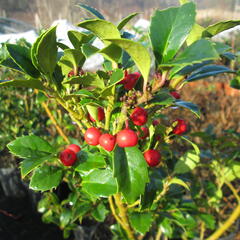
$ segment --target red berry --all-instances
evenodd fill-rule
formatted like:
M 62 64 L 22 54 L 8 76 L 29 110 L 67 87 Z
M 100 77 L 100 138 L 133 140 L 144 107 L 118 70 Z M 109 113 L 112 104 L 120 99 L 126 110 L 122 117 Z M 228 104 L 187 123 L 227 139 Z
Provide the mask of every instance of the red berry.
M 102 146 L 105 150 L 110 151 L 112 151 L 114 149 L 116 141 L 116 137 L 110 134 L 102 134 L 99 139 L 99 143 L 101 147 Z
M 68 76 L 69 78 L 74 76 L 75 74 L 74 75 L 74 70 L 71 70 L 68 74 Z
M 71 144 L 66 148 L 69 149 L 76 153 L 76 154 L 81 150 L 80 146 L 79 146 L 75 144 Z
M 137 134 L 138 135 L 141 140 L 142 138 L 142 140 L 147 138 L 149 135 L 149 129 L 146 127 L 141 127 L 142 132 L 138 131 Z
M 60 154 L 60 159 L 62 163 L 66 166 L 71 166 L 76 162 L 77 158 L 77 156 L 75 152 L 69 149 L 67 149 L 63 150 Z
M 160 124 L 160 120 L 155 119 L 155 120 L 152 121 L 153 126 L 156 126 Z
M 135 146 L 138 142 L 138 137 L 137 135 L 133 130 L 129 129 L 123 129 L 125 130 L 121 130 L 117 135 L 117 137 L 116 141 L 120 148 L 121 147 L 131 147 Z
M 141 75 L 141 74 L 137 72 L 130 74 L 127 73 L 127 71 L 125 71 L 125 75 L 124 79 L 119 83 L 122 84 L 123 84 L 125 89 L 128 90 L 130 90 L 135 87 L 136 84 Z
M 98 120 L 101 121 L 105 118 L 105 116 L 104 109 L 100 107 L 98 107 Z M 89 119 L 93 122 L 97 121 L 89 114 Z
M 181 119 L 177 119 L 173 122 L 177 121 L 178 122 L 174 129 L 173 128 L 173 133 L 177 135 L 180 135 L 186 132 L 187 130 L 187 125 L 185 121 Z
M 180 94 L 176 91 L 173 91 L 169 93 L 176 99 L 180 99 L 181 98 Z
M 92 127 L 88 129 L 87 130 L 85 133 L 84 138 L 86 142 L 90 145 L 91 145 L 95 146 L 99 144 L 99 139 L 101 135 L 101 131 L 98 128 Z
M 154 167 L 158 165 L 160 162 L 161 158 L 161 154 L 156 150 L 148 149 L 150 150 L 148 150 L 144 153 L 144 157 L 147 163 L 150 167 Z
M 130 117 L 134 124 L 140 126 L 144 125 L 147 121 L 148 116 L 147 112 L 144 108 L 138 107 L 134 109 Z

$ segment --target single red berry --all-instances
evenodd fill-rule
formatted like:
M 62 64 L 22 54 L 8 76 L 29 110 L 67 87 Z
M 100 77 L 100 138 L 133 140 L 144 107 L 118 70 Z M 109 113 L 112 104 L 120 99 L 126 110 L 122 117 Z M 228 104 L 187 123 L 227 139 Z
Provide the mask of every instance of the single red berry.
M 149 135 L 149 129 L 146 127 L 141 127 L 142 132 L 138 131 L 137 134 L 139 138 L 143 140 L 147 138 Z
M 79 146 L 75 144 L 71 144 L 66 148 L 69 149 L 76 153 L 76 154 L 81 150 L 80 146 Z
M 84 138 L 86 142 L 90 145 L 91 145 L 95 146 L 99 144 L 99 139 L 101 135 L 101 131 L 98 128 L 92 127 L 88 129 L 87 130 L 85 133 Z
M 173 133 L 177 135 L 181 135 L 187 131 L 187 125 L 185 121 L 181 119 L 177 119 L 173 122 L 177 121 L 178 122 L 174 129 L 173 128 Z
M 105 116 L 104 109 L 100 107 L 98 107 L 98 120 L 100 121 L 104 120 Z M 90 121 L 95 122 L 96 121 L 89 113 L 89 117 Z
M 147 163 L 150 167 L 154 167 L 158 165 L 159 164 L 161 159 L 161 154 L 156 150 L 151 149 L 147 150 L 144 154 L 144 157 Z
M 68 76 L 69 78 L 74 76 L 75 74 L 74 75 L 74 70 L 71 70 L 68 74 Z
M 67 149 L 63 150 L 60 154 L 60 159 L 62 163 L 66 166 L 71 166 L 76 162 L 77 158 L 77 156 L 75 152 L 70 149 Z
M 180 94 L 176 91 L 173 91 L 169 93 L 176 99 L 180 99 L 181 98 Z
M 116 137 L 110 134 L 102 134 L 99 139 L 99 143 L 101 147 L 102 146 L 105 150 L 110 151 L 112 151 L 114 149 L 116 141 Z
M 121 130 L 117 135 L 117 137 L 116 141 L 120 148 L 121 147 L 131 147 L 135 146 L 138 142 L 138 137 L 137 135 L 133 130 L 129 129 L 123 129 L 125 130 Z
M 152 121 L 153 126 L 156 126 L 160 124 L 160 120 L 155 119 L 155 120 Z
M 123 85 L 126 90 L 130 90 L 134 88 L 138 80 L 141 76 L 141 74 L 137 72 L 129 74 L 128 73 L 126 69 L 124 78 L 120 83 L 120 84 L 124 84 Z
M 138 107 L 134 109 L 130 117 L 134 124 L 140 126 L 144 125 L 147 121 L 148 117 L 147 111 L 144 108 Z

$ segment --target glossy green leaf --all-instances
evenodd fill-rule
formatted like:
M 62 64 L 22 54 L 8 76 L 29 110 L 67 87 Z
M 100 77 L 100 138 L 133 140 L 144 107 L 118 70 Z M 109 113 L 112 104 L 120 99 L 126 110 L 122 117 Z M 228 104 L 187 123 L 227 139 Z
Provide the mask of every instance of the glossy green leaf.
M 153 48 L 154 53 L 158 63 L 165 63 L 170 61 L 176 54 L 188 36 L 194 24 L 196 12 L 195 11 L 195 4 L 191 2 L 178 7 L 169 8 L 164 10 L 157 10 L 154 14 L 151 19 L 150 32 L 150 37 Z
M 78 153 L 78 157 L 79 161 L 75 164 L 75 171 L 82 172 L 87 172 L 93 169 L 102 168 L 106 167 L 106 163 L 104 158 L 103 156 L 96 153 L 87 152 L 83 150 Z
M 82 52 L 86 58 L 87 58 L 93 55 L 94 54 L 98 53 L 99 49 L 91 44 L 87 43 L 85 44 L 83 44 L 81 48 Z
M 95 98 L 95 95 L 91 92 L 85 89 L 81 89 L 81 90 L 74 92 L 72 94 L 65 96 L 65 99 L 68 99 L 74 97 L 84 97 L 91 98 Z
M 113 23 L 100 19 L 93 19 L 91 20 L 87 20 L 82 22 L 77 25 L 90 31 L 96 35 L 98 37 L 103 40 L 109 38 L 120 38 L 120 34 L 117 28 Z
M 186 141 L 192 145 L 197 155 L 201 154 L 200 153 L 200 151 L 197 145 L 198 144 L 196 144 L 191 141 L 186 137 L 181 136 L 181 140 L 182 139 Z
M 124 74 L 123 70 L 119 69 L 115 69 L 112 73 L 109 81 L 109 85 L 113 85 L 119 82 L 124 78 Z
M 148 76 L 150 71 L 151 63 L 151 59 L 149 53 L 146 48 L 139 43 L 126 39 L 106 39 L 109 41 L 120 47 L 128 53 L 131 57 L 135 63 L 142 75 L 144 79 L 145 85 L 146 86 L 148 80 Z
M 168 67 L 175 66 L 179 66 L 177 67 L 179 68 L 175 69 L 175 73 L 181 70 L 185 66 L 194 64 L 209 60 L 214 60 L 219 58 L 219 56 L 213 45 L 210 41 L 204 39 L 198 40 L 200 41 L 195 42 L 187 48 L 177 57 L 171 62 L 160 65 L 165 67 L 170 66 Z
M 37 64 L 43 73 L 49 76 L 53 73 L 57 62 L 57 51 L 56 32 L 56 26 L 55 26 L 53 27 L 52 27 L 43 34 L 37 43 L 35 50 L 36 50 L 35 55 L 36 61 L 37 59 Z
M 39 137 L 34 135 L 29 135 L 31 136 L 26 136 L 20 137 L 6 145 L 12 154 L 21 158 L 31 158 L 36 156 L 37 153 L 37 158 L 39 155 L 44 156 L 50 153 L 54 153 L 54 150 L 52 146 L 46 141 Z
M 193 26 L 193 27 L 186 41 L 188 46 L 197 41 L 201 39 L 202 38 L 202 34 L 205 29 L 205 28 L 200 25 L 196 23 Z
M 9 68 L 13 70 L 17 71 L 21 73 L 23 73 L 22 69 L 10 58 L 6 58 L 8 59 L 5 59 L 1 61 L 0 62 L 0 66 L 5 66 L 3 67 Z
M 49 166 L 45 165 L 36 169 L 35 170 L 32 177 L 31 178 L 30 184 L 30 188 L 37 191 L 45 191 L 50 190 L 57 187 L 60 183 L 62 179 L 63 172 L 62 169 L 53 166 Z
M 9 54 L 11 58 L 18 67 L 24 72 L 30 76 L 34 78 L 35 78 L 39 77 L 40 73 L 38 71 L 34 66 L 32 63 L 30 55 L 30 49 L 26 47 L 18 45 L 12 44 L 6 44 L 6 47 Z
M 78 219 L 80 219 L 88 212 L 92 209 L 92 204 L 88 202 L 83 202 L 79 203 L 75 205 L 74 204 L 73 211 L 73 216 L 72 220 L 75 221 Z
M 188 172 L 194 169 L 198 164 L 200 160 L 199 154 L 198 156 L 195 152 L 189 151 L 188 151 L 179 159 L 174 168 L 174 172 L 177 174 L 183 174 Z
M 45 156 L 41 156 L 38 152 L 35 152 L 35 156 L 33 156 L 24 160 L 20 163 L 21 174 L 22 178 L 23 178 L 37 167 L 44 163 L 46 161 L 50 161 L 57 160 L 57 158 L 55 157 L 53 157 L 49 154 Z
M 173 178 L 169 181 L 169 185 L 174 184 L 180 185 L 189 191 L 190 191 L 190 189 L 187 183 L 186 183 L 181 179 L 177 178 Z
M 0 86 L 11 86 L 18 87 L 31 88 L 40 90 L 44 90 L 45 89 L 41 81 L 40 81 L 36 79 L 31 79 L 27 80 L 23 79 L 15 79 L 13 80 L 0 80 Z
M 233 160 L 230 164 L 224 167 L 222 175 L 224 176 L 225 181 L 229 181 L 228 182 L 232 181 L 237 178 L 238 180 L 240 177 L 240 162 L 234 161 Z
M 230 85 L 231 87 L 236 89 L 240 90 L 240 76 L 239 76 L 235 77 L 235 78 L 231 80 Z
M 108 213 L 109 212 L 103 203 L 101 203 L 93 210 L 92 215 L 96 220 L 97 221 L 99 222 L 103 222 L 105 220 L 106 216 Z
M 82 177 L 83 178 L 82 185 L 83 190 L 96 197 L 107 197 L 116 193 L 117 191 L 117 186 L 116 181 L 113 177 L 113 172 L 109 169 L 102 170 L 98 169 L 94 169 L 88 174 Z
M 205 223 L 206 228 L 213 230 L 215 229 L 215 225 L 216 221 L 215 222 L 214 216 L 211 215 L 206 213 L 200 213 L 202 214 L 198 214 L 199 218 Z
M 141 151 L 137 147 L 133 147 L 121 148 L 117 146 L 115 149 L 113 162 L 114 176 L 117 180 L 118 188 L 118 192 L 121 192 L 128 203 L 133 203 L 140 195 L 144 193 L 146 183 L 149 181 L 148 176 L 148 171 L 146 162 Z
M 131 20 L 140 13 L 135 12 L 137 13 L 133 13 L 124 18 L 119 22 L 117 26 L 118 30 L 120 30 Z
M 223 73 L 234 73 L 236 72 L 227 67 L 220 65 L 208 65 L 200 68 L 195 71 L 184 81 L 189 82 L 190 82 L 205 78 L 210 76 L 214 76 Z
M 231 46 L 228 45 L 224 43 L 220 42 L 214 42 L 214 46 L 219 55 L 221 55 L 225 53 L 226 53 L 226 52 L 231 50 Z
M 60 226 L 62 230 L 71 220 L 72 216 L 72 211 L 69 209 L 63 208 L 61 213 L 60 216 L 59 221 L 60 219 Z
M 78 31 L 70 30 L 72 31 L 68 31 L 68 37 L 70 41 L 74 47 L 76 49 L 80 50 L 81 46 L 84 44 L 88 43 L 93 37 L 93 35 L 91 34 L 86 34 Z
M 150 104 L 162 106 L 171 105 L 174 101 L 175 100 L 171 97 L 173 96 L 168 95 L 170 94 L 164 91 L 160 91 L 157 95 L 154 96 L 152 100 L 149 101 Z
M 100 19 L 105 19 L 103 15 L 96 9 L 88 5 L 82 3 L 78 3 L 80 4 L 75 5 L 83 9 L 95 17 L 96 17 Z
M 200 114 L 201 114 L 200 110 L 197 105 L 191 102 L 187 102 L 179 100 L 176 100 L 175 104 L 180 107 L 186 108 L 190 110 L 192 112 L 198 117 L 200 118 Z
M 113 62 L 118 63 L 118 62 L 121 57 L 122 53 L 122 49 L 119 47 L 113 44 L 111 44 L 109 45 L 104 48 L 100 50 L 99 51 L 100 55 L 101 54 L 107 59 Z
M 78 71 L 78 67 L 82 67 L 83 64 L 85 60 L 85 58 L 83 54 L 80 50 L 74 49 L 66 49 L 64 52 L 64 54 L 59 61 L 59 65 L 61 66 L 62 72 L 64 75 L 68 75 L 68 74 L 71 70 L 75 70 Z
M 202 35 L 202 37 L 210 37 L 210 38 L 216 35 L 217 34 L 229 29 L 230 29 L 236 26 L 240 25 L 240 20 L 231 20 L 227 21 L 219 22 L 218 23 L 208 26 L 205 30 Z
M 105 86 L 103 79 L 101 79 L 98 75 L 98 74 L 88 72 L 85 74 L 80 76 L 76 76 L 66 80 L 65 82 L 64 80 L 64 84 L 81 84 L 86 87 L 92 86 L 101 89 L 103 89 Z
M 144 234 L 149 231 L 150 228 L 153 220 L 153 217 L 151 213 L 149 212 L 141 212 L 143 213 L 138 212 L 134 212 L 129 215 L 129 219 L 131 224 L 136 231 L 142 234 Z

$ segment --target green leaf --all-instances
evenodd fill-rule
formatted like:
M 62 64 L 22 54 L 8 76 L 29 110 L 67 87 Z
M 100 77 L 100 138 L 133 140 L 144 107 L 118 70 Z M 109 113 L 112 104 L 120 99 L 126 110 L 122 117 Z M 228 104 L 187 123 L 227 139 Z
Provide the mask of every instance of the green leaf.
M 163 64 L 162 66 L 167 67 L 178 66 L 174 71 L 175 73 L 181 70 L 185 66 L 194 64 L 209 60 L 214 60 L 219 58 L 219 56 L 213 45 L 210 41 L 203 39 L 200 40 L 195 42 L 187 48 L 177 57 L 171 62 Z
M 192 170 L 196 167 L 200 160 L 200 156 L 195 153 L 191 151 L 188 151 L 179 159 L 174 168 L 174 172 L 177 174 L 183 174 L 188 172 Z
M 108 213 L 109 212 L 103 203 L 100 203 L 94 210 L 92 213 L 92 216 L 97 220 L 95 221 L 102 222 L 105 220 L 106 216 Z
M 106 165 L 105 160 L 103 156 L 96 153 L 87 152 L 83 150 L 81 150 L 78 154 L 79 163 L 78 161 L 75 165 L 75 171 L 82 172 L 87 172 L 93 169 L 102 168 L 106 167 Z
M 177 106 L 186 108 L 190 110 L 192 112 L 199 118 L 200 118 L 200 114 L 201 114 L 200 110 L 196 104 L 189 102 L 182 101 L 180 100 L 176 100 L 175 103 Z
M 149 231 L 150 228 L 153 220 L 153 217 L 151 213 L 150 212 L 146 213 L 134 212 L 130 214 L 129 215 L 129 219 L 131 224 L 136 231 L 142 234 L 144 234 Z
M 210 38 L 216 35 L 217 34 L 229 29 L 230 29 L 236 26 L 240 25 L 240 20 L 229 20 L 231 21 L 227 21 L 219 22 L 215 24 L 208 26 L 205 30 L 202 35 L 202 37 L 208 37 Z
M 152 100 L 149 101 L 150 104 L 162 106 L 171 105 L 174 101 L 173 97 L 169 95 L 170 94 L 164 91 L 160 91 L 157 95 L 154 96 Z
M 23 178 L 37 167 L 44 163 L 46 161 L 50 161 L 57 160 L 57 158 L 50 155 L 49 154 L 45 156 L 38 156 L 38 153 L 36 152 L 34 157 L 28 158 L 24 160 L 20 163 L 21 174 L 22 178 Z
M 109 38 L 120 38 L 120 34 L 117 28 L 113 23 L 100 19 L 93 19 L 91 20 L 87 20 L 82 22 L 78 24 L 78 26 L 86 29 L 92 32 L 98 37 L 103 40 Z
M 225 53 L 230 50 L 231 50 L 231 47 L 230 46 L 225 44 L 221 42 L 214 42 L 214 46 L 219 55 L 221 55 Z
M 231 80 L 230 85 L 231 87 L 236 89 L 240 90 L 240 76 L 239 76 L 235 77 L 235 78 Z
M 117 69 L 113 70 L 113 71 L 109 81 L 109 85 L 114 85 L 121 81 L 124 77 L 124 75 L 123 70 L 119 69 Z
M 64 54 L 59 61 L 59 65 L 61 66 L 62 72 L 64 75 L 68 75 L 68 73 L 72 70 L 78 71 L 78 67 L 82 67 L 83 64 L 85 60 L 85 58 L 83 54 L 80 50 L 74 49 L 66 49 L 65 51 L 64 49 Z
M 92 98 L 96 98 L 94 94 L 91 92 L 85 89 L 81 89 L 81 90 L 74 92 L 72 94 L 65 96 L 65 99 L 69 99 L 73 97 L 83 97 Z
M 195 4 L 191 2 L 176 8 L 170 8 L 163 10 L 157 10 L 152 17 L 151 21 L 150 30 L 150 37 L 155 57 L 158 63 L 165 63 L 169 61 L 174 57 L 185 41 L 191 30 L 194 24 L 196 12 L 195 11 Z
M 85 10 L 89 13 L 95 17 L 99 18 L 100 19 L 105 19 L 103 15 L 96 9 L 88 5 L 80 3 L 80 4 L 75 5 Z
M 84 215 L 92 209 L 92 204 L 88 202 L 83 202 L 79 203 L 73 206 L 73 216 L 72 221 L 76 221 L 77 219 L 81 219 Z
M 189 82 L 190 82 L 201 79 L 211 76 L 214 76 L 223 73 L 234 73 L 236 72 L 227 67 L 220 65 L 208 65 L 200 68 L 195 71 L 184 81 Z
M 50 153 L 54 153 L 54 150 L 52 146 L 46 141 L 39 137 L 34 135 L 29 135 L 31 136 L 26 136 L 20 137 L 13 141 L 8 144 L 7 145 L 7 146 L 11 153 L 21 158 L 34 158 L 36 155 L 37 153 L 37 158 L 39 155 L 44 156 Z
M 74 47 L 76 49 L 80 50 L 81 46 L 84 44 L 88 43 L 93 37 L 93 35 L 91 34 L 86 34 L 78 31 L 70 30 L 72 31 L 68 31 L 68 37 L 70 41 Z
M 173 178 L 169 181 L 169 185 L 174 184 L 180 185 L 189 191 L 190 191 L 190 189 L 188 185 L 186 184 L 188 183 L 186 183 L 182 180 L 178 178 Z
M 121 192 L 128 203 L 133 203 L 140 195 L 144 193 L 146 183 L 149 181 L 148 176 L 148 172 L 147 165 L 142 153 L 136 146 L 134 147 L 121 148 L 117 146 L 115 149 L 113 162 L 114 176 L 117 180 L 118 188 L 118 192 Z
M 196 23 L 195 23 L 186 41 L 188 46 L 197 41 L 201 39 L 202 38 L 202 34 L 205 29 L 205 28 L 200 25 Z
M 225 180 L 226 181 L 230 182 L 237 178 L 240 178 L 240 162 L 234 161 L 232 161 L 229 165 L 224 167 L 223 171 L 223 175 Z
M 197 155 L 201 154 L 200 153 L 200 151 L 197 145 L 188 139 L 188 138 L 181 136 L 181 140 L 182 139 L 186 141 L 192 145 Z
M 198 217 L 206 224 L 206 228 L 213 230 L 215 229 L 215 223 L 216 223 L 214 218 L 215 217 L 211 215 L 206 213 L 202 213 L 197 215 L 199 216 Z
M 93 169 L 89 174 L 82 177 L 83 181 L 82 182 L 82 186 L 83 190 L 92 195 L 96 197 L 107 197 L 116 193 L 117 191 L 117 186 L 116 181 L 113 177 L 113 172 L 109 169 L 102 170 L 98 169 Z
M 94 54 L 98 53 L 99 49 L 96 47 L 88 43 L 84 44 L 83 44 L 81 48 L 82 52 L 86 58 L 87 58 L 93 55 Z
M 120 30 L 132 19 L 140 13 L 135 12 L 137 13 L 133 13 L 124 18 L 119 22 L 117 26 L 118 30 Z
M 62 212 L 61 212 L 59 220 L 60 220 L 60 228 L 62 229 L 66 227 L 66 226 L 70 221 L 72 217 L 72 211 L 70 209 L 62 208 Z
M 88 72 L 85 74 L 80 76 L 76 76 L 66 80 L 66 81 L 62 82 L 65 84 L 81 84 L 85 87 L 93 86 L 94 87 L 101 89 L 103 89 L 105 86 L 103 79 L 101 79 L 98 75 L 93 73 Z
M 27 80 L 23 79 L 15 79 L 13 80 L 0 80 L 0 86 L 11 86 L 18 87 L 31 88 L 36 89 L 43 90 L 45 89 L 41 81 L 40 81 L 36 79 L 31 79 Z
M 99 53 L 103 55 L 103 57 L 104 57 L 109 60 L 113 62 L 118 63 L 118 62 L 121 57 L 122 53 L 122 49 L 119 47 L 113 44 L 111 44 L 109 45 L 104 48 L 100 50 L 99 49 Z
M 44 165 L 44 166 L 41 167 L 36 169 L 34 172 L 30 182 L 30 188 L 37 191 L 45 191 L 50 190 L 57 187 L 61 181 L 62 179 L 63 172 L 62 169 L 56 167 Z
M 56 26 L 54 26 L 47 30 L 37 41 L 35 49 L 35 55 L 34 53 L 37 62 L 38 68 L 41 69 L 42 73 L 46 74 L 48 76 L 52 75 L 54 71 L 57 61 L 57 51 L 56 32 Z
M 139 43 L 126 39 L 106 39 L 109 41 L 120 47 L 128 53 L 131 57 L 135 63 L 142 75 L 143 75 L 144 81 L 145 87 L 146 85 L 148 80 L 148 76 L 150 71 L 151 63 L 151 59 L 149 53 L 146 48 Z
M 5 59 L 1 61 L 0 62 L 0 66 L 5 66 L 3 67 L 9 68 L 13 70 L 17 71 L 21 73 L 23 73 L 22 69 L 10 58 L 6 58 L 8 59 Z
M 32 63 L 30 56 L 30 49 L 27 48 L 23 46 L 12 44 L 6 44 L 6 47 L 9 54 L 12 59 L 19 68 L 24 72 L 30 76 L 34 78 L 36 78 L 40 76 L 40 74 L 37 69 L 36 69 Z

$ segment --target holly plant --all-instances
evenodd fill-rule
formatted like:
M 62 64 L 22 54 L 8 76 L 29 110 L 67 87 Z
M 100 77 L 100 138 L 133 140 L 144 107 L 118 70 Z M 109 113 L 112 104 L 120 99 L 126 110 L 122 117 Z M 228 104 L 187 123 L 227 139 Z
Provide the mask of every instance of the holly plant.
M 23 159 L 20 164 L 21 176 L 30 181 L 29 186 L 32 190 L 45 192 L 39 204 L 39 211 L 43 213 L 43 221 L 57 223 L 64 232 L 64 237 L 68 236 L 70 231 L 76 227 L 77 222 L 87 217 L 102 221 L 112 215 L 116 219 L 111 229 L 117 239 L 141 239 L 145 236 L 163 235 L 170 238 L 194 238 L 203 233 L 198 232 L 199 223 L 204 223 L 209 232 L 214 230 L 213 217 L 205 210 L 200 208 L 194 200 L 191 186 L 195 184 L 194 171 L 200 161 L 200 149 L 184 135 L 190 130 L 186 120 L 181 117 L 171 122 L 165 121 L 163 111 L 168 108 L 187 108 L 200 118 L 199 107 L 193 103 L 182 100 L 178 91 L 190 82 L 222 73 L 235 73 L 221 63 L 221 59 L 232 57 L 229 46 L 210 40 L 214 35 L 240 24 L 240 21 L 221 22 L 204 28 L 195 22 L 196 12 L 194 3 L 184 1 L 182 5 L 162 10 L 156 10 L 151 18 L 149 33 L 150 44 L 148 48 L 139 43 L 133 35 L 124 30 L 127 23 L 139 13 L 134 13 L 123 19 L 116 25 L 106 20 L 104 16 L 90 6 L 79 4 L 81 8 L 87 10 L 92 17 L 81 22 L 77 26 L 83 28 L 82 32 L 71 30 L 67 34 L 72 46 L 66 45 L 56 39 L 56 25 L 42 33 L 31 47 L 6 44 L 8 55 L 0 64 L 22 74 L 17 79 L 1 80 L 0 87 L 11 86 L 36 89 L 64 108 L 81 132 L 81 137 L 70 145 L 56 147 L 36 135 L 21 136 L 7 145 L 11 153 Z M 101 55 L 104 60 L 97 71 L 86 71 L 84 63 L 95 54 Z M 186 141 L 193 149 L 177 155 L 172 144 L 176 141 Z M 55 190 L 62 182 L 68 185 L 69 193 L 65 199 L 59 199 Z M 97 48 L 94 43 L 96 39 L 100 39 L 105 47 Z

